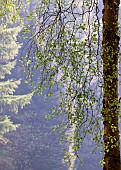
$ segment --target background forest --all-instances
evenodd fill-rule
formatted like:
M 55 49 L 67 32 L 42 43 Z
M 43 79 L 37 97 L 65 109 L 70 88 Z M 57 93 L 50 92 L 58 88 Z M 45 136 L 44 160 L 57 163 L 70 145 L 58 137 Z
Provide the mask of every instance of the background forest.
M 60 135 L 56 132 L 52 133 L 52 129 L 55 124 L 59 124 L 62 118 L 55 118 L 50 121 L 44 117 L 51 112 L 53 106 L 57 103 L 58 95 L 59 94 L 55 94 L 52 99 L 48 99 L 45 103 L 44 98 L 44 93 L 39 98 L 36 93 L 33 97 L 33 93 L 30 93 L 33 88 L 24 83 L 25 77 L 25 73 L 24 73 L 18 56 L 21 52 L 21 47 L 24 46 L 25 42 L 22 43 L 19 39 L 21 29 L 18 25 L 14 27 L 13 24 L 11 28 L 5 29 L 1 27 L 0 37 L 1 41 L 0 47 L 1 51 L 0 64 L 0 92 L 1 96 L 0 101 L 0 109 L 1 113 L 0 128 L 1 141 L 0 146 L 0 170 L 50 170 L 66 170 L 67 168 L 66 164 L 63 159 L 64 159 L 65 151 L 67 147 L 67 143 L 59 144 L 60 140 Z M 100 168 L 98 162 L 102 156 L 97 157 L 94 152 L 93 157 L 92 156 L 91 151 L 94 146 L 94 144 L 90 137 L 87 138 L 84 144 L 84 149 L 80 150 L 82 160 L 86 161 L 82 165 L 82 169 L 90 169 L 95 170 Z M 80 167 L 79 159 L 77 160 L 78 164 L 76 164 Z M 86 163 L 89 162 L 90 166 Z M 89 138 L 90 142 L 87 142 Z M 96 158 L 96 163 L 94 162 Z
M 50 170 L 65 170 L 68 168 L 64 162 L 65 151 L 67 147 L 67 143 L 59 144 L 60 138 L 58 132 L 52 133 L 52 128 L 55 124 L 59 124 L 62 119 L 57 117 L 52 120 L 45 119 L 45 116 L 50 113 L 53 107 L 57 102 L 58 96 L 57 94 L 51 99 L 44 102 L 44 93 L 39 98 L 36 93 L 33 97 L 32 89 L 33 88 L 24 83 L 25 78 L 25 74 L 21 65 L 19 57 L 18 57 L 21 52 L 21 47 L 25 45 L 25 42 L 20 39 L 21 31 L 22 30 L 20 26 L 11 25 L 9 28 L 5 29 L 1 25 L 0 30 L 0 93 L 0 110 L 1 114 L 0 119 L 0 135 L 1 139 L 0 148 L 0 170 Z M 98 162 L 101 157 L 101 153 L 98 157 L 94 153 L 93 157 L 91 153 L 92 148 L 94 148 L 94 144 L 90 137 L 85 141 L 83 149 L 80 151 L 82 160 L 86 161 L 82 165 L 82 169 L 90 169 L 95 170 L 100 168 Z M 79 159 L 77 160 L 78 164 L 76 164 L 80 167 Z M 89 138 L 90 142 L 87 142 Z

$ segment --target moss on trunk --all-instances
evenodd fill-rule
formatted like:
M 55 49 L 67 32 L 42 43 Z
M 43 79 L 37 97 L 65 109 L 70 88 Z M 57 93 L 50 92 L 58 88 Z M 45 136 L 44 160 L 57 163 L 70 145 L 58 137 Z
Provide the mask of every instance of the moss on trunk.
M 119 137 L 118 116 L 118 111 L 119 113 L 118 104 L 118 60 L 119 46 L 118 25 L 118 15 L 120 0 L 105 0 L 103 1 L 104 5 L 103 24 L 103 41 L 102 43 L 103 53 L 102 57 L 103 61 L 103 68 L 104 88 L 104 98 L 103 103 L 104 131 L 104 162 L 105 162 L 104 166 L 104 170 L 120 170 L 120 146 Z

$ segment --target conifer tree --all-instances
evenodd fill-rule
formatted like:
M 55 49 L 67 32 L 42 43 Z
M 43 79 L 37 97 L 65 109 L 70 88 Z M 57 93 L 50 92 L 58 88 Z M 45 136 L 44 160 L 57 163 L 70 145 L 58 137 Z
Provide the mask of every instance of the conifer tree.
M 6 76 L 7 74 L 11 74 L 11 70 L 15 67 L 16 63 L 15 57 L 17 56 L 19 49 L 21 46 L 22 45 L 17 42 L 17 36 L 20 31 L 21 31 L 21 27 L 8 28 L 4 28 L 2 25 L 0 28 L 0 139 L 2 143 L 6 143 L 7 141 L 7 140 L 3 135 L 7 132 L 11 131 L 12 130 L 16 130 L 16 128 L 20 125 L 13 124 L 13 123 L 10 119 L 10 117 L 5 114 L 9 111 L 17 113 L 20 106 L 20 108 L 22 108 L 27 104 L 29 104 L 32 96 L 32 93 L 23 95 L 14 95 L 15 90 L 21 82 L 20 78 L 19 80 L 10 79 L 6 80 Z

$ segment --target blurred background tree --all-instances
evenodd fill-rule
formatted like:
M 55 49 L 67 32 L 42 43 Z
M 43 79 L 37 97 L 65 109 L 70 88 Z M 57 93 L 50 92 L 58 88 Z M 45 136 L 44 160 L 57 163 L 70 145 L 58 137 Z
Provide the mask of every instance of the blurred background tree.
M 11 74 L 11 70 L 15 67 L 16 63 L 15 57 L 16 57 L 18 53 L 20 48 L 21 48 L 21 44 L 17 42 L 17 36 L 20 31 L 21 31 L 21 27 L 19 26 L 11 28 L 6 28 L 3 26 L 1 26 L 0 29 L 0 140 L 5 143 L 8 141 L 2 136 L 7 132 L 8 132 L 12 130 L 17 130 L 15 129 L 19 126 L 17 124 L 13 124 L 9 117 L 7 115 L 8 110 L 12 112 L 13 112 L 17 113 L 19 107 L 23 108 L 25 105 L 29 104 L 32 97 L 32 93 L 23 95 L 14 95 L 14 93 L 16 89 L 21 82 L 21 80 L 20 79 L 16 80 L 12 79 L 7 79 L 6 76 L 7 74 Z

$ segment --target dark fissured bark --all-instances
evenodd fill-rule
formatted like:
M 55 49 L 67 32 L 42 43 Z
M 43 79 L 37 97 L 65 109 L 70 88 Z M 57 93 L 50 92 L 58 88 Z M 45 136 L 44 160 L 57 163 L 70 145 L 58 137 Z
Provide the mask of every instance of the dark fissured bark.
M 103 16 L 103 41 L 102 43 L 103 49 L 102 61 L 103 60 L 104 90 L 103 111 L 104 123 L 104 160 L 105 164 L 103 169 L 106 170 L 120 170 L 120 147 L 119 137 L 118 116 L 118 111 L 119 113 L 118 104 L 118 58 L 119 48 L 118 23 L 118 15 L 120 0 L 103 0 L 104 5 Z

